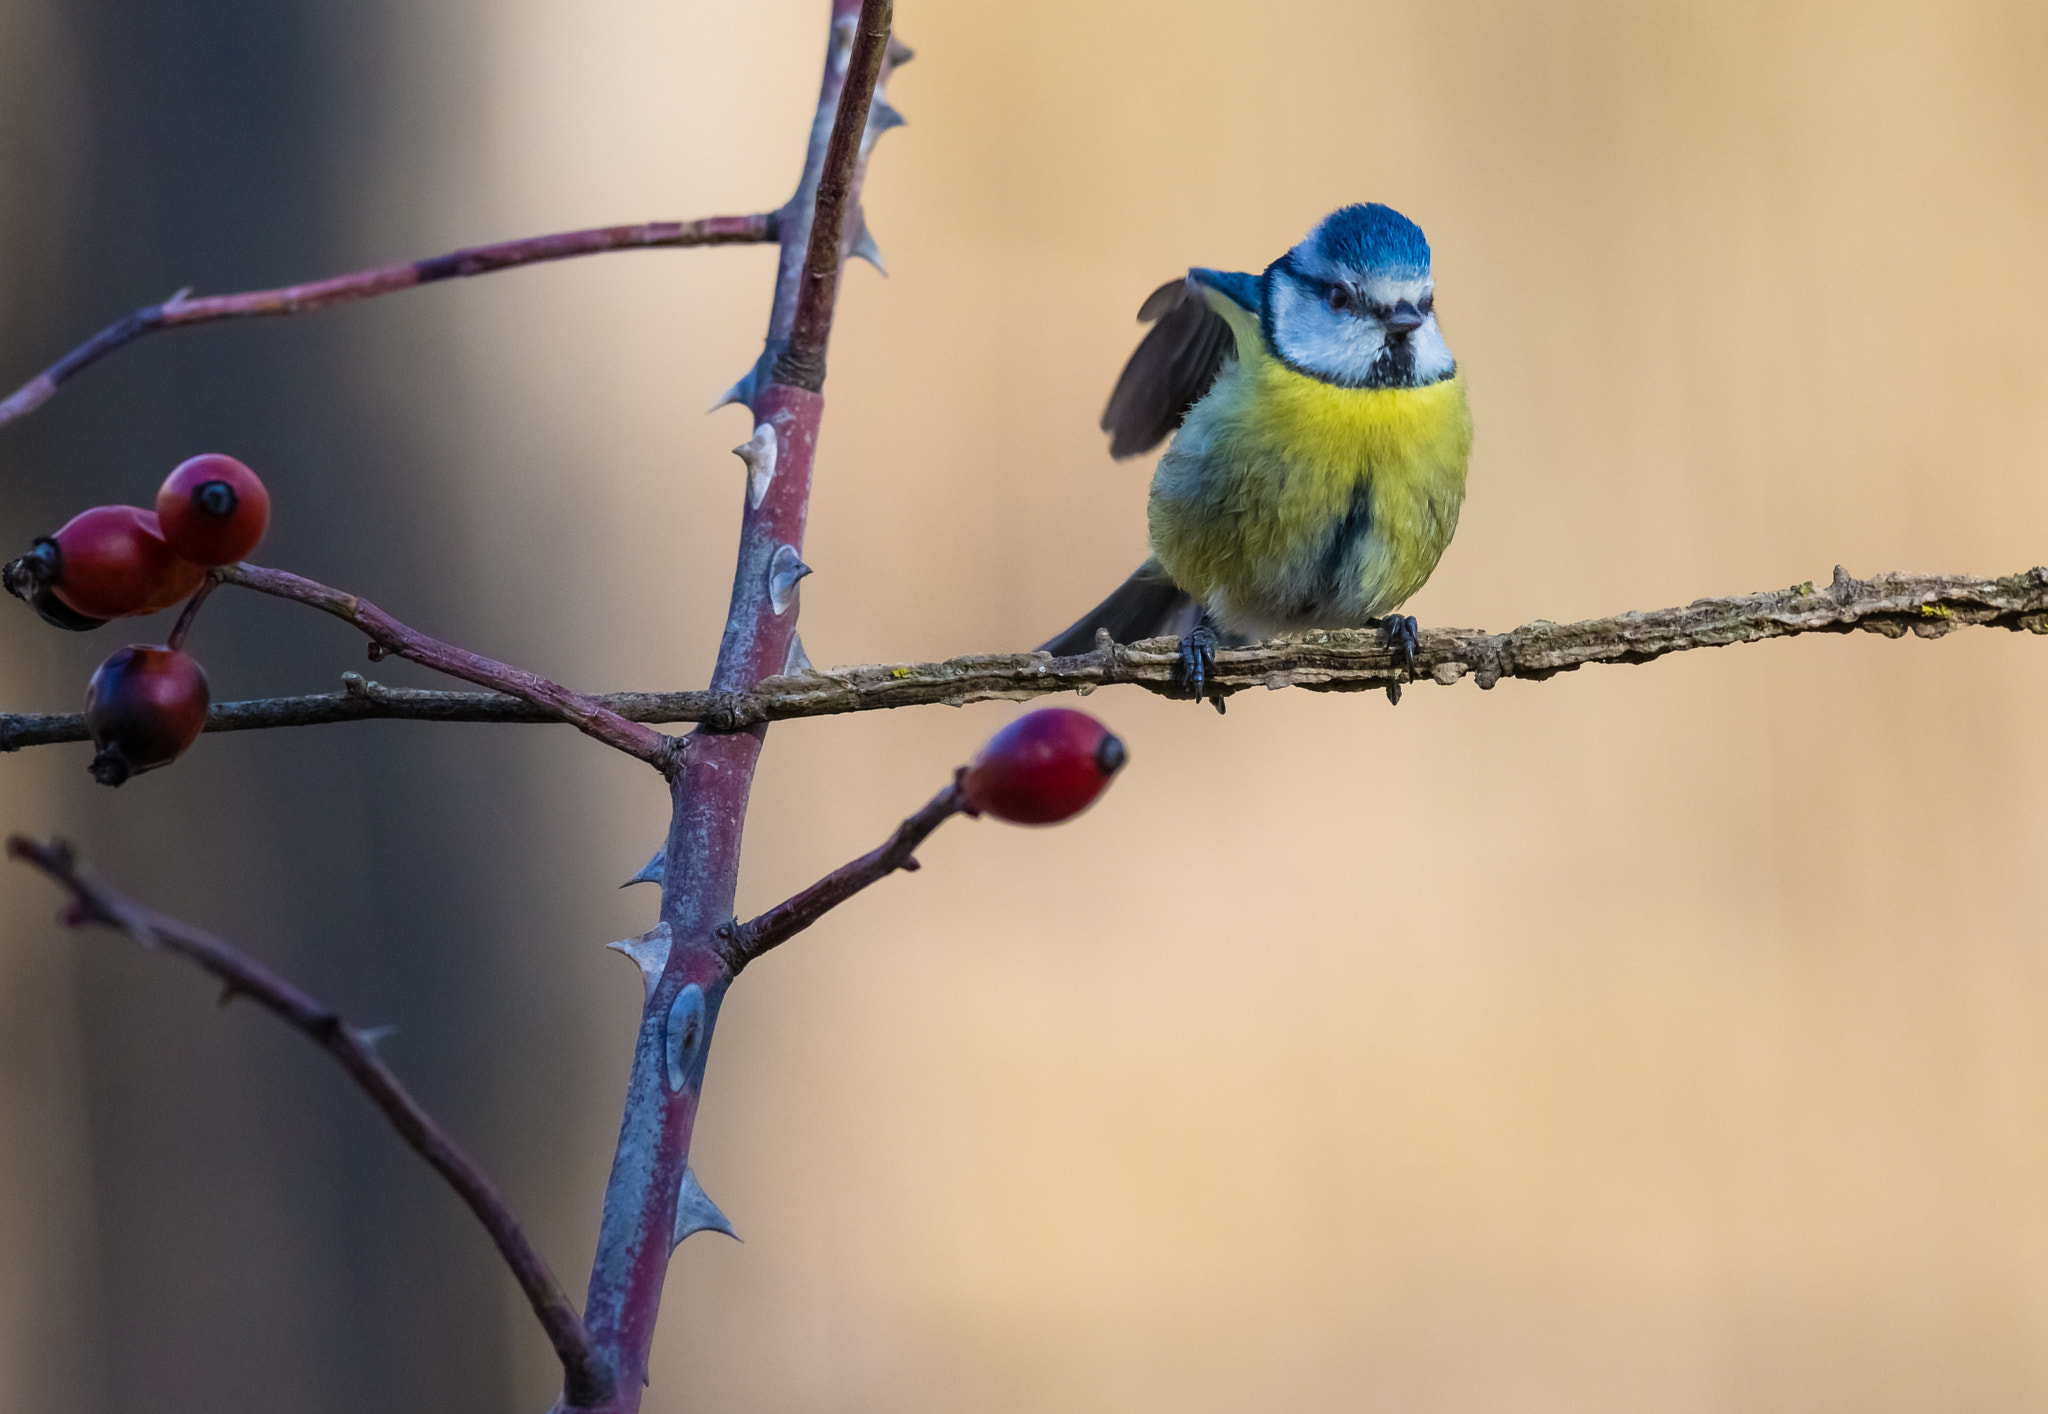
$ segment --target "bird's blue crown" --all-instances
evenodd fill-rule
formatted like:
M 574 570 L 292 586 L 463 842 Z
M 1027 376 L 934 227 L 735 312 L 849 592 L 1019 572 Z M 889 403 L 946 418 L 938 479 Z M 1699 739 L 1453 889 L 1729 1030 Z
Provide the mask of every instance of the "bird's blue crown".
M 1359 271 L 1394 275 L 1427 273 L 1431 265 L 1431 250 L 1421 228 L 1391 208 L 1378 202 L 1346 206 L 1326 217 L 1309 237 L 1312 248 L 1335 263 Z

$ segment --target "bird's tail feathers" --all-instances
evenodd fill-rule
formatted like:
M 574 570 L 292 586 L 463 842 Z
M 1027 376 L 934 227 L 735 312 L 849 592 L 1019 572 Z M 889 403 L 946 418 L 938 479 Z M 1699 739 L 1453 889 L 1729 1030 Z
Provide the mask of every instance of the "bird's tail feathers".
M 1060 635 L 1043 644 L 1041 650 L 1057 656 L 1070 656 L 1093 651 L 1098 630 L 1106 630 L 1116 643 L 1131 643 L 1162 636 L 1181 637 L 1192 631 L 1200 617 L 1200 608 L 1192 598 L 1173 584 L 1156 562 L 1148 560 L 1107 598 Z

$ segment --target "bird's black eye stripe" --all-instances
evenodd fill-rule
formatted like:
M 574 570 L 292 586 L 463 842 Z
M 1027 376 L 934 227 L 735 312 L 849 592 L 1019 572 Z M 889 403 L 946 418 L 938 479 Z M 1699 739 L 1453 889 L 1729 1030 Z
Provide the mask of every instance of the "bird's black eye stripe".
M 1394 314 L 1394 305 L 1365 298 L 1355 287 L 1343 282 L 1332 282 L 1324 286 L 1324 300 L 1328 308 L 1334 312 L 1352 312 L 1362 314 L 1383 322 Z M 1434 307 L 1434 294 L 1432 290 L 1413 301 L 1416 310 L 1425 316 L 1431 314 Z

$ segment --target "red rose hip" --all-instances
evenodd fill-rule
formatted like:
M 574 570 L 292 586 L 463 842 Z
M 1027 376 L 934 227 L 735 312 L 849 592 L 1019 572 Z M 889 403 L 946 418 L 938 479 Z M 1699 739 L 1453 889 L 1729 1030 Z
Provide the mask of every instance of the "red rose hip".
M 234 458 L 219 454 L 204 454 L 185 461 L 170 474 L 157 495 L 157 511 L 167 543 L 178 555 L 208 567 L 237 563 L 254 550 L 267 528 L 269 505 L 268 491 L 253 471 Z
M 989 740 L 961 775 L 961 787 L 969 810 L 1019 824 L 1048 824 L 1064 821 L 1086 810 L 1128 758 L 1123 742 L 1090 714 L 1066 708 L 1046 708 L 1018 718 Z
M 159 612 L 191 594 L 205 577 L 205 568 L 173 553 L 164 541 L 155 513 L 131 506 L 98 506 L 79 514 L 52 535 L 38 538 L 29 553 L 10 563 L 5 570 L 6 588 L 44 610 L 38 599 L 53 598 L 79 620 L 100 620 Z M 91 626 L 67 621 L 46 611 L 45 617 L 66 627 Z
M 187 749 L 202 731 L 210 702 L 208 682 L 198 662 L 184 652 L 166 647 L 130 645 L 110 656 L 93 674 L 86 693 L 85 718 L 97 751 L 89 769 L 95 780 L 110 786 L 119 786 L 132 775 L 170 764 Z

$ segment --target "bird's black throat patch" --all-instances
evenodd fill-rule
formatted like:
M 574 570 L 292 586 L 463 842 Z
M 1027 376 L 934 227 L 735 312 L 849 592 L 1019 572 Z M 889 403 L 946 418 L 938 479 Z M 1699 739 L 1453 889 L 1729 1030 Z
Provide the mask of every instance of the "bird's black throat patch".
M 1395 388 L 1416 386 L 1416 371 L 1415 354 L 1412 341 L 1406 338 L 1387 338 L 1362 385 L 1368 388 Z

